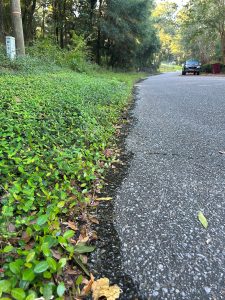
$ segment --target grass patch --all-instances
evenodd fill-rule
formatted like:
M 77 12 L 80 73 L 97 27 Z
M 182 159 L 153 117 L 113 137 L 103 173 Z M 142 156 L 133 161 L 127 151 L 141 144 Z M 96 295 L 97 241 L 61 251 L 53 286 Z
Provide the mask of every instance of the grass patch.
M 102 71 L 93 75 L 81 74 L 70 71 L 58 70 L 54 73 L 39 73 L 31 75 L 13 75 L 5 71 L 0 78 L 0 172 L 1 179 L 0 186 L 0 241 L 1 249 L 0 262 L 1 266 L 0 279 L 0 296 L 21 300 L 25 299 L 30 300 L 42 296 L 46 299 L 63 299 L 65 293 L 70 294 L 73 300 L 79 291 L 82 274 L 74 269 L 75 264 L 79 265 L 83 272 L 89 274 L 82 260 L 83 253 L 93 251 L 93 246 L 86 240 L 80 242 L 76 224 L 87 205 L 94 199 L 97 192 L 102 188 L 105 170 L 109 167 L 112 157 L 108 157 L 105 150 L 112 144 L 116 129 L 114 127 L 121 113 L 127 105 L 130 99 L 133 82 L 143 76 L 139 74 L 120 74 Z M 71 282 L 66 274 L 67 270 L 72 270 L 77 280 Z
M 182 70 L 181 66 L 177 65 L 170 64 L 166 63 L 161 63 L 160 67 L 159 69 L 160 73 L 173 72 L 180 71 Z

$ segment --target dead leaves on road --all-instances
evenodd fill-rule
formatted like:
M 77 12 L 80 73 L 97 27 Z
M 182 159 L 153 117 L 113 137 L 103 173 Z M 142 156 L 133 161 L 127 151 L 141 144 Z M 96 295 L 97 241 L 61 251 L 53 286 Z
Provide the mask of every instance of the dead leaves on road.
M 103 299 L 110 300 L 114 300 L 119 299 L 120 293 L 121 293 L 121 289 L 116 285 L 110 286 L 108 278 L 102 278 L 95 281 L 93 276 L 91 273 L 91 278 L 83 289 L 81 295 L 83 296 L 88 295 L 91 291 L 92 293 L 92 299 L 95 300 Z
M 102 278 L 98 280 L 93 282 L 92 287 L 93 296 L 92 294 L 93 300 L 97 300 L 104 297 L 108 300 L 112 300 L 119 299 L 120 294 L 121 290 L 120 289 L 117 285 L 110 286 L 109 283 L 109 279 L 107 278 Z
M 99 201 L 108 201 L 112 200 L 112 197 L 100 197 L 102 198 L 97 198 L 94 200 Z

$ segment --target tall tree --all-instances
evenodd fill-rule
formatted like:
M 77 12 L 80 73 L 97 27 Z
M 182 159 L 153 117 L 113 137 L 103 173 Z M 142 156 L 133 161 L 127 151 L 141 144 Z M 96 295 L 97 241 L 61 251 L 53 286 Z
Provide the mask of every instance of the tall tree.
M 23 27 L 22 22 L 21 11 L 20 0 L 11 0 L 11 10 L 12 20 L 15 37 L 16 43 L 16 47 L 17 53 L 20 57 L 21 56 L 25 55 L 24 36 L 23 33 Z
M 192 38 L 193 37 L 204 40 L 204 36 L 206 35 L 207 41 L 208 44 L 212 44 L 215 40 L 215 36 L 217 36 L 220 42 L 221 55 L 221 59 L 225 64 L 225 0 L 190 0 L 186 7 L 186 13 L 188 17 L 186 21 L 184 22 L 184 26 L 185 30 L 192 34 Z
M 34 38 L 35 32 L 35 22 L 34 15 L 36 7 L 37 1 L 38 0 L 23 0 L 22 5 L 22 16 L 24 35 L 25 41 L 30 41 Z

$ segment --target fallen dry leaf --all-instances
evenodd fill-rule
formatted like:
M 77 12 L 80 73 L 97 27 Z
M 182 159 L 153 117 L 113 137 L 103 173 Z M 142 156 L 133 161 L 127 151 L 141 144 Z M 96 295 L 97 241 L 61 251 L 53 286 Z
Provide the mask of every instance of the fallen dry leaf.
M 79 237 L 79 242 L 85 243 L 89 241 L 89 237 L 88 236 L 84 237 L 81 235 Z
M 94 277 L 91 273 L 90 275 L 90 279 L 84 287 L 81 293 L 82 296 L 88 295 L 91 290 L 92 286 L 94 282 Z
M 92 223 L 96 224 L 99 224 L 99 221 L 96 217 L 89 215 L 89 219 Z
M 117 285 L 109 286 L 109 279 L 107 278 L 102 278 L 96 281 L 92 284 L 93 300 L 97 300 L 102 297 L 106 297 L 107 300 L 114 300 L 119 299 L 120 293 L 121 293 L 121 289 Z
M 113 199 L 112 197 L 104 197 L 100 198 L 96 198 L 97 201 L 109 201 Z
M 80 257 L 83 264 L 87 264 L 88 261 L 88 257 L 84 255 L 81 255 Z
M 104 151 L 104 155 L 107 157 L 111 157 L 113 155 L 113 151 L 111 149 L 107 149 Z
M 25 230 L 22 234 L 22 238 L 27 244 L 30 240 L 31 238 L 30 234 L 29 236 Z
M 61 257 L 60 253 L 55 250 L 51 249 L 52 254 L 54 258 L 59 259 L 57 260 L 61 259 Z
M 94 230 L 93 232 L 92 230 L 90 238 L 93 240 L 97 240 L 98 238 L 97 234 Z
M 68 269 L 64 271 L 65 274 L 72 275 L 77 275 L 78 272 L 76 270 L 70 269 Z
M 15 232 L 16 230 L 16 228 L 14 224 L 10 223 L 9 223 L 8 227 L 8 231 L 11 232 Z
M 67 224 L 68 227 L 75 231 L 79 230 L 78 229 L 77 225 L 73 222 L 69 221 Z

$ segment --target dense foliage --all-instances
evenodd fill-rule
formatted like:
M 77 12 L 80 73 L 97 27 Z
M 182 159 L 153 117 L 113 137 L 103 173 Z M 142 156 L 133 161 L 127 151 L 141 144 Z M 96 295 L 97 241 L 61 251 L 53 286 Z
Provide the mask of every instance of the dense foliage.
M 190 0 L 180 13 L 180 18 L 182 30 L 182 36 L 183 44 L 186 50 L 186 52 L 193 56 L 200 58 L 202 62 L 218 61 L 225 62 L 225 5 L 224 1 L 218 0 L 198 0 L 196 1 Z
M 178 63 L 183 62 L 187 59 L 192 58 L 199 59 L 203 64 L 208 63 L 220 62 L 224 64 L 225 56 L 225 5 L 224 1 L 218 0 L 194 0 L 184 1 L 187 3 L 183 6 L 178 6 L 176 2 L 167 0 L 169 1 L 159 1 L 154 9 L 153 13 L 161 44 L 161 48 L 159 56 L 159 60 L 170 61 L 175 61 Z
M 155 20 L 155 25 L 157 29 L 160 40 L 161 46 L 159 56 L 159 61 L 166 61 L 170 62 L 175 61 L 180 62 L 183 57 L 183 50 L 180 43 L 181 38 L 178 24 L 177 20 L 178 4 L 172 1 L 162 1 L 157 4 L 153 12 L 153 16 Z
M 1 178 L 0 189 L 0 241 L 1 247 L 0 254 L 0 297 L 8 297 L 19 300 L 31 300 L 41 296 L 49 300 L 53 294 L 55 299 L 62 299 L 66 292 L 73 300 L 78 291 L 83 278 L 74 266 L 79 266 L 84 273 L 89 274 L 85 266 L 82 255 L 87 252 L 93 251 L 93 246 L 87 243 L 88 238 L 80 239 L 77 222 L 83 211 L 95 198 L 102 186 L 102 178 L 104 171 L 109 165 L 112 158 L 107 155 L 106 147 L 108 147 L 116 130 L 115 125 L 121 112 L 127 104 L 135 75 L 116 74 L 100 71 L 91 75 L 75 73 L 66 69 L 60 70 L 58 66 L 48 65 L 45 71 L 51 66 L 55 72 L 43 73 L 43 68 L 33 64 L 33 59 L 26 59 L 10 62 L 5 59 L 5 66 L 0 77 L 0 126 L 1 130 L 0 149 L 0 174 Z M 10 66 L 14 68 L 16 74 L 9 73 Z M 28 76 L 26 67 L 32 69 Z
M 90 50 L 90 59 L 96 63 L 116 68 L 133 68 L 148 67 L 152 65 L 154 54 L 158 51 L 159 45 L 155 29 L 152 23 L 151 12 L 153 8 L 153 0 L 93 0 L 21 0 L 23 25 L 26 44 L 29 45 L 38 39 L 51 38 L 60 48 L 69 50 L 73 49 L 73 37 L 74 33 L 84 39 Z M 8 35 L 12 33 L 12 28 L 10 20 L 10 15 L 9 0 L 4 1 L 0 0 L 0 14 L 2 17 L 0 23 L 0 40 L 3 39 L 3 32 Z

